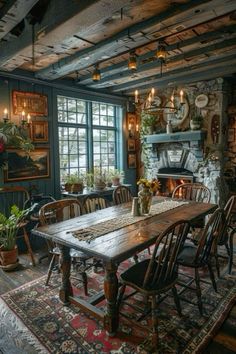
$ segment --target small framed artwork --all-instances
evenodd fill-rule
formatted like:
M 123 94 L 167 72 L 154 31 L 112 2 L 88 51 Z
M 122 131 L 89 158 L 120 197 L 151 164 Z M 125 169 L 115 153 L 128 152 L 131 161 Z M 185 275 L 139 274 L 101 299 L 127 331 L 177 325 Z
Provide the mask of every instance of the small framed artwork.
M 136 158 L 136 154 L 130 153 L 128 155 L 128 168 L 135 168 L 137 167 Z
M 41 143 L 48 142 L 48 122 L 46 121 L 32 121 L 31 127 L 31 131 L 30 136 L 32 141 Z
M 228 128 L 228 142 L 234 142 L 235 140 L 235 129 L 234 128 L 230 128 L 229 130 Z
M 8 167 L 6 171 L 4 171 L 4 182 L 11 182 L 29 180 L 33 179 L 48 178 L 50 177 L 49 148 L 37 148 L 36 149 L 28 153 L 22 150 L 15 149 L 11 149 L 7 150 L 8 156 Z
M 129 133 L 129 137 L 133 137 L 135 136 L 136 126 L 136 115 L 133 113 L 127 113 L 127 125 Z
M 26 92 L 13 90 L 12 95 L 13 114 L 17 115 L 21 114 L 23 110 L 30 114 L 32 116 L 47 116 L 48 114 L 48 104 L 47 97 L 46 95 L 30 92 Z
M 128 139 L 128 151 L 131 152 L 133 151 L 134 153 L 135 149 L 135 139 Z

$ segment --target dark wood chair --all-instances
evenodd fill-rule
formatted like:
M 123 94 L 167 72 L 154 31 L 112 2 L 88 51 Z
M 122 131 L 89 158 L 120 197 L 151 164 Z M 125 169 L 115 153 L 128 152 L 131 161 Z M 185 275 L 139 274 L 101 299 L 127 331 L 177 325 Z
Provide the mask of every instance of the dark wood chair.
M 200 183 L 184 183 L 177 186 L 172 193 L 172 199 L 192 200 L 193 201 L 205 203 L 209 203 L 210 201 L 211 195 L 210 191 L 207 187 Z
M 92 194 L 87 196 L 86 196 L 83 201 L 82 205 L 84 209 L 85 213 L 89 213 L 104 209 L 105 208 L 109 207 L 110 205 L 109 201 L 95 193 Z
M 28 190 L 21 186 L 5 186 L 0 188 L 0 210 L 4 215 L 9 216 L 12 205 L 15 205 L 21 209 L 21 210 L 26 208 L 25 204 L 28 199 L 29 199 L 29 195 Z M 31 246 L 29 238 L 30 233 L 27 230 L 28 220 L 24 219 L 20 224 L 19 231 L 17 237 L 18 238 L 23 237 L 27 248 L 27 250 L 33 265 L 35 266 L 35 260 L 33 252 Z
M 126 186 L 121 185 L 121 186 L 116 187 L 114 191 L 113 192 L 113 201 L 114 205 L 117 205 L 131 201 L 132 201 L 133 196 L 132 195 L 130 188 L 129 188 Z
M 110 205 L 109 201 L 104 198 L 100 197 L 97 193 L 92 193 L 84 198 L 83 202 L 82 206 L 83 205 L 84 212 L 87 214 L 88 213 L 96 212 L 96 211 L 104 209 L 110 206 Z M 93 258 L 93 261 L 94 271 L 97 272 L 97 268 L 103 268 L 103 265 L 101 260 L 96 258 Z
M 215 242 L 214 257 L 215 257 L 218 276 L 220 276 L 220 270 L 218 258 L 219 257 L 218 248 L 220 246 L 225 246 L 228 256 L 229 259 L 228 264 L 228 273 L 230 274 L 232 270 L 233 258 L 233 237 L 236 231 L 236 221 L 235 223 L 236 215 L 236 195 L 234 195 L 229 198 L 224 208 L 225 214 L 225 222 L 220 233 L 219 234 L 217 242 Z
M 57 201 L 51 202 L 42 206 L 39 212 L 40 225 L 47 225 L 70 219 L 82 215 L 83 209 L 81 203 L 76 199 L 64 199 Z M 75 266 L 77 271 L 81 275 L 85 294 L 88 295 L 86 270 L 89 268 L 86 265 L 86 261 L 90 258 L 82 252 L 72 249 L 70 253 L 72 258 L 72 261 Z M 60 250 L 56 244 L 52 244 L 50 251 L 52 258 L 48 270 L 47 277 L 45 285 L 48 285 L 52 271 L 53 271 L 57 259 L 60 255 Z
M 173 190 L 172 195 L 172 199 L 177 199 L 193 201 L 198 202 L 208 203 L 210 202 L 211 194 L 210 190 L 207 187 L 200 183 L 184 183 L 179 185 Z M 193 229 L 193 230 L 197 228 L 203 228 L 205 224 L 205 218 L 200 218 L 202 219 L 197 220 L 191 225 Z
M 201 295 L 200 279 L 199 270 L 203 268 L 208 267 L 209 272 L 213 287 L 216 292 L 217 288 L 214 275 L 211 264 L 211 257 L 213 245 L 214 241 L 216 241 L 220 232 L 225 221 L 225 214 L 223 209 L 218 208 L 210 217 L 204 229 L 200 231 L 201 235 L 200 236 L 198 245 L 195 245 L 191 242 L 187 241 L 178 257 L 177 263 L 183 267 L 194 268 L 194 278 L 192 278 L 188 284 L 180 283 L 185 286 L 185 289 L 191 289 L 196 290 L 198 301 L 198 306 L 200 314 L 203 314 L 203 309 Z M 196 288 L 189 287 L 195 279 Z
M 181 315 L 181 308 L 175 285 L 176 285 L 178 278 L 178 269 L 177 258 L 182 249 L 189 230 L 189 223 L 183 220 L 181 220 L 171 225 L 161 234 L 157 238 L 152 256 L 150 259 L 146 259 L 134 265 L 120 275 L 121 286 L 118 301 L 118 307 L 121 307 L 121 303 L 123 299 L 126 286 L 128 286 L 135 289 L 135 293 L 140 292 L 145 297 L 145 301 L 151 298 L 152 324 L 151 332 L 152 334 L 152 341 L 155 348 L 156 348 L 158 341 L 158 320 L 156 312 L 157 302 L 157 296 L 172 289 L 174 299 L 179 315 Z M 121 312 L 122 315 L 129 319 L 125 313 Z M 126 299 L 130 297 L 130 295 L 126 295 Z M 125 301 L 126 305 L 130 304 L 126 301 Z M 145 326 L 143 330 L 148 330 Z

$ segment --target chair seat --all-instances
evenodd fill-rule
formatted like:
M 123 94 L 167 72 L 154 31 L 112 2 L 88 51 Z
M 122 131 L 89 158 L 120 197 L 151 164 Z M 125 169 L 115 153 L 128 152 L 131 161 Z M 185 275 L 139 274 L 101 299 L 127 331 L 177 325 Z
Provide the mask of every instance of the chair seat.
M 188 244 L 184 245 L 183 249 L 180 253 L 177 259 L 178 264 L 180 264 L 184 266 L 197 267 L 203 266 L 203 262 L 199 263 L 195 261 L 196 258 L 197 246 L 193 245 L 188 242 L 186 243 Z
M 131 285 L 141 291 L 143 290 L 145 293 L 148 289 L 148 292 L 156 292 L 160 293 L 163 290 L 169 287 L 172 287 L 177 278 L 177 268 L 173 275 L 171 279 L 160 279 L 157 283 L 151 284 L 153 283 L 149 282 L 148 286 L 144 287 L 143 284 L 144 280 L 150 260 L 146 259 L 134 265 L 127 270 L 123 273 L 122 272 L 121 277 L 122 281 L 128 285 Z

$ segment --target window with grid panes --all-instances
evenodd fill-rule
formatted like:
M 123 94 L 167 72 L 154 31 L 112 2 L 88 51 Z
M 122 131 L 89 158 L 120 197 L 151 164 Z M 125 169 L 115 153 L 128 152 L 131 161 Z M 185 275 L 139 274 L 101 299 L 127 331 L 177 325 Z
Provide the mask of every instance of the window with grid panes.
M 63 176 L 77 171 L 82 172 L 90 171 L 93 167 L 98 167 L 103 170 L 112 170 L 117 168 L 116 150 L 117 144 L 117 117 L 120 107 L 115 105 L 108 104 L 58 96 L 57 98 L 58 118 L 59 149 L 60 167 L 60 174 L 62 182 Z

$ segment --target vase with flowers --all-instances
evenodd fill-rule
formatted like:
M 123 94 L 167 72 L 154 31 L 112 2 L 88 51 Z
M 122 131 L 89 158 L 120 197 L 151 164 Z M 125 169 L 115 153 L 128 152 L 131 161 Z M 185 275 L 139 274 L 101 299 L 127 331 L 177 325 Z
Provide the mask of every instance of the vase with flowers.
M 139 202 L 140 208 L 140 214 L 143 215 L 148 215 L 151 207 L 152 199 L 153 194 L 157 192 L 157 191 L 160 187 L 160 182 L 156 179 L 148 180 L 145 178 L 141 178 L 137 183 L 141 188 L 141 189 L 138 193 Z

